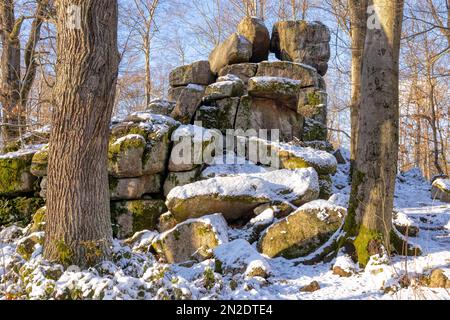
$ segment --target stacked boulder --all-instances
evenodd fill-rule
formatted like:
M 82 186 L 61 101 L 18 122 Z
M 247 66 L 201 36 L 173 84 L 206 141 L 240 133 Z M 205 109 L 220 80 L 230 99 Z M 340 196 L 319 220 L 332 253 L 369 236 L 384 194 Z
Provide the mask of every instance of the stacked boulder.
M 295 138 L 305 141 L 322 141 L 327 139 L 326 120 L 327 96 L 325 83 L 322 77 L 326 72 L 330 55 L 330 34 L 328 28 L 319 22 L 291 21 L 275 23 L 271 38 L 267 29 L 260 19 L 246 17 L 238 26 L 238 30 L 215 48 L 211 53 L 208 61 L 201 61 L 174 69 L 170 75 L 171 87 L 167 98 L 177 104 L 171 116 L 185 124 L 201 121 L 204 127 L 220 129 L 224 134 L 227 129 L 255 130 L 264 129 L 279 129 L 281 140 L 291 141 Z M 267 61 L 270 49 L 281 61 Z
M 121 121 L 111 125 L 111 130 L 108 157 L 109 186 L 111 202 L 111 216 L 115 234 L 118 238 L 127 238 L 137 231 L 145 229 L 155 229 L 160 215 L 167 210 L 162 195 L 162 186 L 166 173 L 166 169 L 170 151 L 170 140 L 172 133 L 180 124 L 172 118 L 163 115 L 144 113 L 133 113 Z M 19 167 L 24 168 L 15 175 L 9 175 L 14 182 L 9 185 L 15 185 L 23 180 L 22 186 L 16 188 L 23 193 L 40 195 L 37 198 L 42 206 L 46 197 L 47 184 L 48 144 L 25 152 L 8 153 L 2 157 L 16 161 L 24 161 Z M 165 105 L 160 100 L 151 105 Z M 22 180 L 14 179 L 20 173 Z M 0 179 L 1 183 L 9 183 L 4 179 Z M 8 195 L 5 190 L 1 195 Z
M 272 37 L 262 21 L 256 18 L 245 18 L 239 25 L 237 31 L 212 51 L 208 61 L 198 61 L 171 71 L 168 100 L 154 100 L 146 107 L 147 111 L 135 113 L 112 123 L 108 156 L 112 224 L 117 238 L 129 238 L 127 242 L 152 251 L 160 258 L 170 263 L 184 263 L 189 260 L 216 259 L 217 267 L 227 272 L 244 272 L 249 276 L 267 277 L 271 272 L 265 257 L 295 258 L 305 256 L 321 246 L 342 223 L 346 210 L 327 201 L 331 191 L 331 176 L 336 172 L 337 162 L 326 141 L 326 88 L 322 76 L 326 73 L 328 30 L 318 23 L 280 23 L 275 25 Z M 48 146 L 40 146 L 29 150 L 1 156 L 0 162 L 8 163 L 12 173 L 0 176 L 0 185 L 5 182 L 9 187 L 0 190 L 0 195 L 33 195 L 42 201 L 46 197 Z M 242 153 L 234 143 L 232 148 L 217 149 L 215 144 L 227 135 L 229 129 L 233 129 L 233 139 L 244 139 L 245 144 L 256 144 L 260 150 L 270 151 L 274 158 L 268 162 L 252 158 L 250 152 Z M 280 139 L 257 137 L 258 129 L 280 130 Z M 281 61 L 268 62 L 269 50 L 273 51 Z M 42 208 L 39 213 L 40 226 L 46 220 Z M 286 39 L 295 40 L 295 49 Z M 229 225 L 239 231 L 230 233 Z M 250 131 L 256 132 L 256 136 L 244 134 Z M 227 251 L 234 251 L 232 256 L 226 255 Z M 24 158 L 20 165 L 14 161 Z

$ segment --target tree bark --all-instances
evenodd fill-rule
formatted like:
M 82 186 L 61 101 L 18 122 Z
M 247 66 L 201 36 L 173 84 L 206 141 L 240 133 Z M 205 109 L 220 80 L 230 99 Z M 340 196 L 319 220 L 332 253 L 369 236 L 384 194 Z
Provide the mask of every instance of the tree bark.
M 400 40 L 403 14 L 403 0 L 370 0 L 369 4 L 374 6 L 381 28 L 368 28 L 366 35 L 361 83 L 361 105 L 365 107 L 359 110 L 359 128 L 356 155 L 355 169 L 353 173 L 352 191 L 349 206 L 348 214 L 344 228 L 350 237 L 355 236 L 354 244 L 360 265 L 366 265 L 371 255 L 381 253 L 383 247 L 389 251 L 392 223 L 393 199 L 397 169 L 399 138 L 399 57 Z
M 52 117 L 52 129 L 49 150 L 46 234 L 44 246 L 44 258 L 66 264 L 85 266 L 93 265 L 109 257 L 112 238 L 107 167 L 107 152 L 110 120 L 115 97 L 115 89 L 118 71 L 119 55 L 117 45 L 117 31 L 118 15 L 117 0 L 59 0 L 57 6 L 57 76 L 55 88 L 55 109 Z M 69 7 L 77 5 L 81 13 L 81 29 L 70 28 Z
M 361 80 L 363 56 L 367 25 L 367 9 L 368 5 L 367 0 L 349 0 L 350 18 L 350 32 L 352 49 L 351 80 L 351 103 L 350 107 L 351 119 L 351 136 L 350 147 L 351 173 L 355 163 L 358 137 L 358 118 L 361 102 Z

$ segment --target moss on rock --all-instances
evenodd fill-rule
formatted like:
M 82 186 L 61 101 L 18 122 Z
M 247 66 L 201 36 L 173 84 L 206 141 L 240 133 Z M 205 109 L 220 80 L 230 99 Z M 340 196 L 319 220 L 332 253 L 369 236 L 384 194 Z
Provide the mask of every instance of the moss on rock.
M 0 225 L 7 225 L 13 223 L 18 223 L 23 226 L 26 226 L 31 220 L 32 215 L 41 207 L 44 205 L 44 201 L 42 198 L 30 197 L 22 197 L 10 198 L 0 197 Z
M 0 156 L 0 196 L 15 196 L 34 191 L 35 184 L 34 186 L 35 177 L 30 173 L 30 169 L 33 156 L 36 151 L 34 150 L 29 150 L 27 151 L 10 153 Z
M 158 220 L 162 213 L 166 212 L 167 210 L 163 200 L 134 200 L 132 201 L 128 201 L 112 202 L 111 207 L 111 216 L 115 231 L 115 235 L 121 238 L 126 238 L 139 231 L 146 230 L 157 230 Z

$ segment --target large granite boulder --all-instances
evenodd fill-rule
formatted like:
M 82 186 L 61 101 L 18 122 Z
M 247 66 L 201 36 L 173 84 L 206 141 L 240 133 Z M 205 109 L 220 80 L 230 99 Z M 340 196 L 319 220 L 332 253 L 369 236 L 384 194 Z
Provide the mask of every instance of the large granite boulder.
M 222 213 L 227 220 L 231 221 L 252 216 L 254 208 L 263 203 L 279 203 L 288 202 L 298 205 L 317 199 L 319 193 L 318 176 L 315 170 L 311 168 L 295 170 L 280 170 L 259 174 L 239 175 L 227 177 L 217 177 L 192 183 L 184 186 L 175 188 L 167 195 L 166 204 L 169 210 L 175 217 L 178 222 L 216 212 Z
M 177 225 L 173 228 L 161 234 L 153 240 L 152 246 L 159 256 L 169 263 L 179 263 L 190 260 L 195 260 L 200 261 L 212 257 L 212 250 L 219 245 L 228 242 L 228 236 L 227 225 L 221 214 L 213 214 L 196 219 L 191 219 Z
M 437 178 L 434 182 L 433 182 L 431 190 L 432 195 L 433 199 L 438 199 L 444 202 L 449 202 L 450 204 L 450 179 Z
M 214 140 L 214 132 L 195 125 L 182 125 L 173 132 L 171 139 L 173 142 L 173 146 L 169 160 L 168 171 L 175 172 L 190 171 L 202 165 L 205 161 L 204 156 L 207 152 L 205 150 Z
M 198 61 L 187 65 L 178 67 L 171 71 L 169 75 L 169 82 L 172 87 L 186 86 L 190 84 L 208 85 L 214 82 L 215 78 L 210 69 L 210 65 L 208 61 Z
M 269 52 L 270 46 L 270 35 L 268 30 L 264 23 L 264 21 L 258 18 L 254 17 L 246 17 L 237 25 L 237 32 L 244 37 L 249 40 L 252 44 L 252 54 L 250 60 L 252 62 L 257 63 L 268 59 Z
M 117 237 L 120 239 L 128 238 L 138 231 L 147 230 L 156 230 L 156 229 L 160 215 L 167 211 L 166 207 L 163 200 L 133 200 L 131 201 L 115 201 L 111 203 L 111 216 L 113 223 L 113 228 Z
M 116 177 L 137 177 L 142 176 L 142 169 L 144 149 L 146 145 L 146 140 L 140 134 L 130 134 L 118 139 L 109 145 L 108 156 L 108 170 L 110 174 Z
M 269 62 L 265 61 L 260 63 L 257 71 L 256 76 L 281 77 L 300 81 L 300 88 L 309 87 L 321 88 L 321 77 L 313 67 L 304 64 L 292 62 L 284 61 L 279 61 Z
M 232 75 L 228 75 L 218 78 L 217 82 L 216 82 L 206 87 L 205 94 L 203 98 L 203 102 L 207 103 L 211 101 L 227 98 L 234 97 L 241 97 L 244 93 L 244 84 L 242 80 L 236 76 Z
M 150 101 L 149 105 L 146 107 L 146 111 L 155 114 L 168 115 L 166 116 L 170 115 L 173 110 L 175 106 L 175 103 L 170 100 L 156 99 L 151 101 Z
M 297 112 L 303 116 L 303 117 L 312 119 L 321 123 L 326 124 L 327 118 L 327 95 L 326 91 L 314 88 L 304 88 L 299 91 L 298 97 L 298 101 Z
M 181 95 L 182 91 L 188 86 L 181 86 L 177 87 L 169 87 L 168 91 L 168 95 L 167 97 L 169 101 L 176 103 Z M 173 112 L 173 109 L 172 110 Z
M 304 118 L 299 114 L 293 110 L 280 100 L 255 97 L 248 95 L 244 95 L 241 99 L 235 121 L 235 128 L 246 131 L 249 130 L 270 130 L 274 129 L 279 130 L 279 138 L 283 141 L 290 141 L 294 139 L 294 137 L 300 138 L 303 130 Z
M 303 129 L 302 140 L 306 142 L 307 141 L 322 141 L 327 140 L 328 134 L 328 129 L 325 123 L 315 120 L 311 118 L 305 118 L 304 120 Z
M 202 171 L 200 178 L 203 179 L 207 179 L 217 177 L 233 176 L 243 174 L 249 174 L 264 173 L 268 171 L 263 167 L 259 166 L 243 157 L 239 157 L 233 153 L 228 153 L 223 155 L 217 155 L 209 165 L 209 166 Z
M 236 76 L 241 79 L 244 83 L 245 84 L 247 84 L 249 79 L 255 76 L 258 68 L 258 64 L 254 63 L 240 63 L 238 64 L 228 65 L 222 68 L 219 72 L 219 77 L 225 76 L 229 74 L 235 75 Z
M 328 61 L 330 58 L 330 31 L 325 25 L 319 22 L 293 21 L 281 21 L 276 23 L 273 27 L 271 43 L 271 51 L 275 53 L 276 57 L 281 60 L 302 63 L 309 65 L 317 69 L 319 75 L 325 75 L 328 69 Z
M 180 123 L 167 116 L 143 112 L 139 112 L 130 114 L 125 121 L 113 126 L 111 130 L 110 145 L 110 174 L 117 177 L 135 177 L 141 175 L 152 175 L 165 171 L 166 165 L 169 155 L 170 137 L 172 133 L 180 124 Z M 131 136 L 138 135 L 143 137 L 145 141 L 143 153 L 141 157 L 141 165 L 136 157 L 134 158 L 137 171 L 141 171 L 141 174 L 129 175 L 117 174 L 114 167 L 120 153 L 114 153 L 113 145 L 117 146 L 117 142 Z M 124 170 L 127 170 L 125 165 Z
M 117 178 L 110 176 L 109 179 L 109 184 L 110 194 L 111 200 L 129 200 L 140 199 L 143 195 L 148 194 L 157 194 L 161 192 L 162 185 L 161 176 L 160 174 L 155 174 L 132 178 Z
M 203 105 L 198 108 L 196 115 L 195 120 L 200 122 L 204 128 L 212 129 L 216 129 L 220 130 L 225 135 L 227 129 L 234 129 L 235 120 L 240 100 L 240 97 L 231 97 L 213 101 L 208 104 L 210 105 Z
M 211 53 L 209 57 L 209 60 L 212 72 L 216 75 L 224 66 L 245 62 L 249 62 L 252 55 L 253 46 L 251 42 L 243 36 L 237 33 L 233 33 L 233 34 L 215 48 Z
M 165 180 L 163 187 L 164 196 L 168 195 L 170 191 L 176 187 L 181 186 L 195 182 L 199 178 L 201 171 L 202 167 L 199 166 L 189 171 L 175 172 L 169 172 Z
M 253 97 L 271 99 L 275 100 L 280 103 L 294 111 L 297 111 L 298 97 L 300 86 L 301 81 L 287 78 L 279 77 L 261 77 L 257 76 L 249 79 L 248 86 L 248 94 Z
M 274 257 L 281 256 L 290 259 L 296 258 L 308 255 L 317 249 L 329 239 L 338 229 L 341 225 L 346 213 L 346 209 L 335 205 L 324 200 L 317 200 L 306 204 L 285 218 L 268 227 L 263 233 L 258 243 L 258 250 L 262 253 L 270 257 Z
M 191 121 L 197 109 L 201 103 L 205 90 L 205 86 L 198 85 L 194 84 L 190 84 L 185 88 L 182 91 L 171 114 L 174 119 L 179 121 L 184 124 L 189 124 Z
M 34 183 L 36 178 L 32 175 L 30 170 L 33 156 L 39 150 L 35 149 L 23 149 L 21 150 L 0 155 L 0 196 L 16 196 L 35 191 L 35 185 Z
M 263 148 L 268 150 L 276 156 L 275 158 L 279 163 L 279 167 L 287 169 L 295 169 L 312 167 L 321 175 L 335 174 L 337 167 L 337 160 L 332 154 L 325 151 L 314 149 L 310 147 L 302 147 L 286 143 L 272 142 L 251 136 L 250 141 L 253 143 L 258 144 L 259 148 Z

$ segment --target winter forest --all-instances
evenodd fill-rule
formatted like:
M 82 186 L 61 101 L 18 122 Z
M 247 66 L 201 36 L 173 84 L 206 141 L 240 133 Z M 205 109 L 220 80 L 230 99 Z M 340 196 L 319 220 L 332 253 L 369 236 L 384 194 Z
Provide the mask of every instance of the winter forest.
M 0 300 L 450 300 L 450 0 L 0 0 Z

